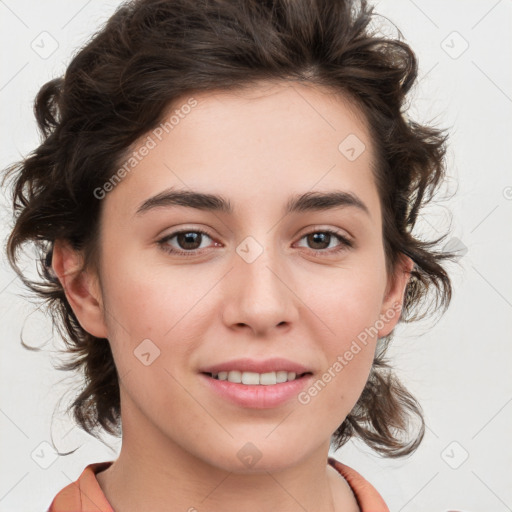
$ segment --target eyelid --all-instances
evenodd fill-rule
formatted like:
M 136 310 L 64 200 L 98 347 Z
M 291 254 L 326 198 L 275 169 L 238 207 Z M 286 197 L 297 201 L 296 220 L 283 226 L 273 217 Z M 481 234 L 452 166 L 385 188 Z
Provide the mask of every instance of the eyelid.
M 174 227 L 170 228 L 170 232 L 164 235 L 159 235 L 158 238 L 160 239 L 174 236 L 181 233 L 188 232 L 199 232 L 208 235 L 210 238 L 214 238 L 207 228 L 200 227 L 196 226 L 189 226 L 185 225 L 184 227 Z
M 334 233 L 352 242 L 354 241 L 354 237 L 347 231 L 342 229 L 335 226 L 317 225 L 311 225 L 304 228 L 305 231 L 300 236 L 301 238 L 309 234 L 317 232 L 329 232 Z

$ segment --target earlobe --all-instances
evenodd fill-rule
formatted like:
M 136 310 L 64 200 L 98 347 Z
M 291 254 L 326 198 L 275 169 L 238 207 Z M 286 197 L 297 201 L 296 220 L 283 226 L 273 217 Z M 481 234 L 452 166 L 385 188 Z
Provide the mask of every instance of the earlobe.
M 380 317 L 384 325 L 378 332 L 378 338 L 387 336 L 393 329 L 396 325 L 400 317 L 405 297 L 405 291 L 415 264 L 413 260 L 404 254 L 401 254 L 394 273 L 390 278 L 383 303 Z
M 91 275 L 87 270 L 82 270 L 83 260 L 82 255 L 71 247 L 68 242 L 58 240 L 54 243 L 52 259 L 52 267 L 64 290 L 66 297 L 80 324 L 84 330 L 96 337 L 107 338 L 107 333 L 102 306 L 101 294 L 96 277 Z

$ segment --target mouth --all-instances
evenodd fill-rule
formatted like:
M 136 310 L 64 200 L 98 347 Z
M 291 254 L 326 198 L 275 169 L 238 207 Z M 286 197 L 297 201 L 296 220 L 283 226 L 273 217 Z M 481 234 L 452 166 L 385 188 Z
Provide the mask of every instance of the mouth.
M 206 386 L 214 395 L 239 407 L 247 409 L 269 409 L 281 407 L 296 401 L 300 392 L 311 383 L 314 378 L 312 372 L 308 371 L 300 373 L 281 370 L 262 373 L 234 370 L 224 370 L 217 372 L 200 372 L 201 379 Z
M 284 370 L 261 373 L 236 370 L 232 370 L 230 371 L 221 371 L 217 373 L 201 372 L 203 374 L 214 380 L 231 382 L 237 384 L 242 384 L 250 386 L 271 386 L 281 384 L 298 380 L 313 374 L 310 372 L 305 372 L 301 373 L 291 372 Z
M 268 358 L 264 360 L 245 357 L 214 364 L 199 369 L 199 374 L 203 383 L 209 391 L 221 399 L 243 408 L 262 409 L 278 408 L 287 404 L 291 404 L 296 400 L 299 393 L 313 381 L 313 368 L 292 360 L 281 357 Z

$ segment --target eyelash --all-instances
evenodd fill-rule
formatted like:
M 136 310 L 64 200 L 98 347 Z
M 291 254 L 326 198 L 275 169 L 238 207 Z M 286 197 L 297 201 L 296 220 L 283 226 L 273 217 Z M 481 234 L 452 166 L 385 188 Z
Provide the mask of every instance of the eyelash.
M 157 241 L 158 244 L 163 251 L 171 255 L 186 256 L 195 256 L 202 250 L 198 249 L 186 251 L 174 249 L 175 248 L 170 249 L 167 243 L 170 240 L 180 234 L 187 233 L 197 233 L 207 236 L 213 240 L 213 238 L 206 231 L 199 229 L 187 229 L 174 232 Z M 325 255 L 323 254 L 334 255 L 353 247 L 353 242 L 336 231 L 329 229 L 319 230 L 312 231 L 303 235 L 300 240 L 310 235 L 319 233 L 333 235 L 342 243 L 337 248 L 328 250 L 323 250 L 307 249 L 315 254 Z

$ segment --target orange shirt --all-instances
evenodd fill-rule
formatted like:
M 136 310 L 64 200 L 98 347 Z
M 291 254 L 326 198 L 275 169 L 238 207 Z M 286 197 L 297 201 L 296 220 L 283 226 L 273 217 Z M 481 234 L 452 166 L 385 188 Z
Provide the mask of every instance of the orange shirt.
M 89 464 L 83 471 L 78 479 L 61 490 L 53 500 L 47 512 L 114 512 L 102 491 L 96 478 L 97 473 L 109 467 L 114 461 Z M 327 461 L 345 478 L 352 490 L 362 512 L 389 512 L 389 509 L 376 489 L 357 472 L 348 466 L 341 463 L 330 456 Z

